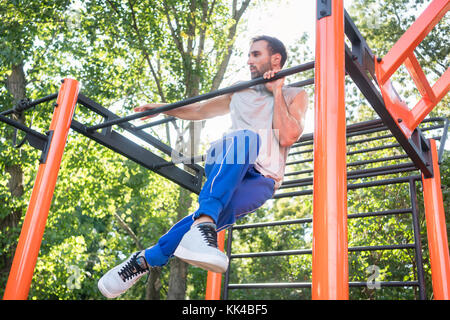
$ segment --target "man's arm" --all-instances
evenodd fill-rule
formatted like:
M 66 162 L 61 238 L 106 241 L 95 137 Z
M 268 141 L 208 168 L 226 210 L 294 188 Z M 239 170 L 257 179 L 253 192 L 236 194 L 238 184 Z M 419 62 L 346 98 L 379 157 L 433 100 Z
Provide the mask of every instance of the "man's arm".
M 304 129 L 305 123 L 305 117 L 308 104 L 308 98 L 306 92 L 303 90 L 297 94 L 292 103 L 288 106 L 285 101 L 281 88 L 274 91 L 274 106 L 273 125 L 273 129 L 279 129 L 279 144 L 284 147 L 289 147 L 299 139 Z
M 289 147 L 298 140 L 302 133 L 304 128 L 306 111 L 308 106 L 308 98 L 306 93 L 303 89 L 300 93 L 298 93 L 289 106 L 287 105 L 282 92 L 282 88 L 284 83 L 284 78 L 282 78 L 271 82 L 267 82 L 266 87 L 274 94 L 274 110 L 272 126 L 274 130 L 278 130 L 280 147 Z M 271 71 L 265 73 L 263 78 L 272 78 L 277 71 Z
M 203 120 L 226 114 L 230 111 L 231 94 L 227 94 L 221 96 L 206 100 L 206 101 L 195 103 L 171 110 L 164 112 L 165 114 L 186 120 Z M 168 104 L 155 103 L 151 103 L 134 108 L 135 112 L 140 112 L 159 107 L 163 106 Z M 159 114 L 149 116 L 141 118 L 144 120 L 153 117 Z

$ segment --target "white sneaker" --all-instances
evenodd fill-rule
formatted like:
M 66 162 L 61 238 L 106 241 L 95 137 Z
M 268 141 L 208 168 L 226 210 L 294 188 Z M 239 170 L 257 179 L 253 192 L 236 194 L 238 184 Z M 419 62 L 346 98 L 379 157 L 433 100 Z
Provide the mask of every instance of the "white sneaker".
M 215 226 L 213 223 L 198 223 L 200 224 L 193 225 L 189 231 L 185 234 L 173 255 L 190 264 L 201 268 L 207 270 L 219 273 L 222 273 L 226 271 L 228 266 L 228 257 L 223 252 L 218 249 L 217 242 L 217 234 Z
M 142 251 L 133 253 L 128 259 L 110 270 L 98 281 L 98 288 L 103 295 L 108 298 L 115 298 L 125 292 L 135 284 L 141 277 L 149 272 L 149 268 Z

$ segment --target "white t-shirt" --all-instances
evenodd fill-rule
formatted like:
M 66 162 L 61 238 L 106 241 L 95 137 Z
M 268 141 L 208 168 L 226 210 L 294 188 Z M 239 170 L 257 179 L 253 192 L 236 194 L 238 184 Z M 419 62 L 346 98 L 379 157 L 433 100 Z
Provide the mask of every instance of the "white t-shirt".
M 273 119 L 274 99 L 272 92 L 268 91 L 263 83 L 235 93 L 232 96 L 230 105 L 231 125 L 230 131 L 246 129 L 251 130 L 259 134 L 261 141 L 260 150 L 257 158 L 255 162 L 255 169 L 265 176 L 274 179 L 276 189 L 280 186 L 284 176 L 286 159 L 290 148 L 280 146 L 278 138 L 278 130 L 274 130 L 272 124 Z M 284 86 L 282 89 L 286 104 L 290 105 L 297 94 L 304 89 L 294 87 Z

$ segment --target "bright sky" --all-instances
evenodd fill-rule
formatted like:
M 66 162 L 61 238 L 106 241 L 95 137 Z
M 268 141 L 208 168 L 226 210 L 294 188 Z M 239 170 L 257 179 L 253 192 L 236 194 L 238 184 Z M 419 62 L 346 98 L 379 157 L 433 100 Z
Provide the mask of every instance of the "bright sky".
M 314 49 L 315 37 L 316 7 L 316 0 L 275 0 L 271 1 L 266 1 L 264 8 L 250 9 L 245 13 L 247 19 L 246 24 L 247 32 L 240 33 L 236 41 L 237 48 L 248 48 L 250 38 L 254 36 L 263 34 L 276 37 L 282 41 L 285 45 L 288 48 L 298 40 L 305 31 L 310 35 L 310 39 L 309 47 Z M 221 137 L 222 133 L 230 127 L 229 115 L 208 120 L 201 138 L 212 141 Z M 235 72 L 224 81 L 224 86 L 228 86 L 239 80 L 250 80 L 250 75 L 247 68 L 243 68 L 240 72 Z M 312 109 L 312 98 L 306 120 L 305 133 L 313 131 L 314 115 Z M 233 57 L 230 63 L 237 66 L 246 66 L 247 56 L 246 51 L 241 57 Z M 353 0 L 345 0 L 344 5 L 346 9 L 350 6 Z
M 249 80 L 250 76 L 247 65 L 247 52 L 250 40 L 253 36 L 265 34 L 279 38 L 285 45 L 288 48 L 294 44 L 301 36 L 305 31 L 309 36 L 309 41 L 308 46 L 314 51 L 315 43 L 316 5 L 316 0 L 266 0 L 263 7 L 249 8 L 245 14 L 245 19 L 243 28 L 245 31 L 239 33 L 236 42 L 236 47 L 241 49 L 242 55 L 234 55 L 230 62 L 229 69 L 223 82 L 221 87 L 227 87 L 240 80 Z M 222 134 L 229 129 L 231 123 L 228 115 L 207 120 L 201 139 L 202 143 L 207 143 L 215 140 L 221 138 Z M 310 102 L 307 114 L 304 133 L 314 132 L 314 120 L 313 97 L 310 97 Z M 344 0 L 344 7 L 348 10 L 354 0 Z M 419 14 L 423 9 L 422 6 L 416 10 Z

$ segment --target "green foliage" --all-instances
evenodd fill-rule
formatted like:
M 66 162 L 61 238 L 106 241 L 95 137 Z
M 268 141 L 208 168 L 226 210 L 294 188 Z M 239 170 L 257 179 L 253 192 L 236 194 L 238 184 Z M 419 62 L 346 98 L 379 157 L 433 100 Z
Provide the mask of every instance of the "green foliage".
M 229 31 L 240 17 L 235 12 L 243 3 L 234 8 L 226 1 L 171 1 L 152 1 L 140 2 L 95 0 L 85 1 L 54 0 L 50 1 L 1 1 L 0 10 L 0 111 L 12 108 L 14 99 L 6 83 L 14 66 L 20 66 L 24 69 L 26 97 L 36 99 L 58 91 L 61 78 L 70 77 L 79 80 L 83 94 L 119 114 L 129 114 L 132 108 L 144 102 L 173 101 L 211 90 L 215 75 L 234 40 Z M 134 251 L 150 246 L 177 221 L 177 211 L 180 194 L 178 186 L 78 134 L 70 132 L 66 147 L 29 296 L 32 299 L 102 299 L 95 285 L 102 274 Z M 3 133 L 0 139 L 0 228 L 0 242 L 2 249 L 0 264 L 0 295 L 3 295 L 10 265 L 34 182 L 40 153 L 26 144 L 20 150 L 12 147 L 13 130 L 2 123 L 0 127 Z M 49 102 L 27 112 L 24 121 L 38 131 L 46 132 L 54 109 Z M 22 170 L 24 193 L 14 197 L 9 189 L 11 176 L 8 170 L 13 165 Z M 204 294 L 206 273 L 193 270 L 190 295 L 199 297 Z M 77 106 L 75 119 L 86 124 L 98 123 L 101 119 L 82 106 Z M 146 299 L 145 282 L 140 282 L 121 299 Z M 169 268 L 163 268 L 160 279 L 162 300 L 167 294 Z M 151 131 L 158 136 L 165 133 Z M 19 132 L 18 141 L 24 136 Z M 12 222 L 16 215 L 19 221 Z
M 119 0 L 92 0 L 80 2 L 55 0 L 51 1 L 0 1 L 0 82 L 5 82 L 13 66 L 23 64 L 26 77 L 27 98 L 35 99 L 58 91 L 60 78 L 68 76 L 80 80 L 84 94 L 119 114 L 127 114 L 140 102 L 173 101 L 211 90 L 216 73 L 231 41 L 227 36 L 235 21 L 228 1 L 215 1 L 214 10 L 204 19 L 204 1 L 151 1 L 131 3 Z M 103 299 L 97 289 L 97 282 L 103 273 L 143 246 L 150 246 L 176 222 L 180 194 L 178 186 L 82 136 L 71 131 L 68 139 L 29 297 L 35 299 Z M 0 245 L 2 249 L 0 264 L 0 296 L 6 284 L 10 260 L 15 248 L 36 175 L 40 153 L 26 144 L 19 149 L 12 147 L 13 130 L 0 122 Z M 306 219 L 305 223 L 233 231 L 232 254 L 239 253 L 312 249 L 312 196 L 302 196 L 269 201 L 266 205 L 238 223 L 246 223 L 298 219 Z M 424 5 L 424 1 L 387 1 L 357 0 L 350 10 L 350 14 L 376 54 L 382 57 L 413 20 L 417 5 Z M 311 254 L 305 254 L 255 258 L 231 259 L 230 283 L 311 282 Z M 349 252 L 350 281 L 367 282 L 372 273 L 371 265 L 378 267 L 378 281 L 415 281 L 417 266 L 413 249 Z M 410 214 L 348 218 L 349 247 L 413 243 L 414 239 Z M 402 185 L 352 190 L 348 192 L 348 214 L 355 214 L 405 208 L 411 206 L 408 185 Z M 449 33 L 448 19 L 440 23 L 419 47 L 417 55 L 432 83 L 448 65 L 448 45 L 438 45 Z M 229 299 L 311 299 L 310 288 L 268 289 L 230 290 Z M 391 288 L 371 289 L 364 287 L 350 287 L 350 299 L 418 299 L 418 291 L 413 288 Z M 355 87 L 350 82 L 346 83 L 348 122 L 356 122 L 373 119 L 375 114 Z M 427 297 L 431 299 L 431 281 L 421 185 L 417 183 L 421 235 L 427 292 Z M 49 102 L 27 112 L 25 123 L 42 132 L 47 130 L 54 109 Z M 191 299 L 203 299 L 206 285 L 206 272 L 189 266 L 187 297 Z M 306 48 L 307 35 L 303 35 L 297 44 L 290 48 L 289 66 L 313 60 L 313 48 Z M 450 192 L 450 159 L 446 150 L 441 167 L 444 205 L 449 222 Z M 347 163 L 403 154 L 398 147 L 382 151 L 348 154 Z M 12 165 L 19 165 L 23 173 L 23 195 L 12 196 L 9 186 Z M 401 70 L 394 77 L 402 96 L 417 98 L 417 92 L 410 88 L 407 75 Z M 79 105 L 74 118 L 84 123 L 97 123 L 101 120 Z M 145 299 L 145 283 L 141 281 L 120 299 Z M 11 108 L 14 100 L 6 86 L 0 86 L 0 111 Z M 357 147 L 349 145 L 349 152 L 396 142 L 392 139 L 385 138 L 378 141 L 370 141 Z M 161 300 L 167 297 L 170 270 L 164 267 L 161 271 Z M 447 96 L 431 115 L 449 117 Z M 312 145 L 306 145 L 294 160 L 312 159 Z M 292 171 L 312 170 L 311 162 L 292 166 Z M 19 224 L 10 223 L 13 211 L 21 217 Z M 376 163 L 369 166 L 352 166 L 352 170 L 375 167 Z M 124 221 L 136 238 L 122 227 L 120 221 Z M 310 172 L 294 177 L 300 179 L 312 176 Z M 313 88 L 307 88 L 312 107 Z M 350 182 L 357 183 L 371 180 L 366 178 Z M 366 136 L 375 137 L 386 133 L 381 132 Z M 295 190 L 311 189 L 310 184 Z M 382 164 L 398 164 L 399 160 Z M 377 17 L 375 22 L 365 17 Z M 313 70 L 306 75 L 313 77 Z M 153 134 L 164 136 L 160 131 Z

